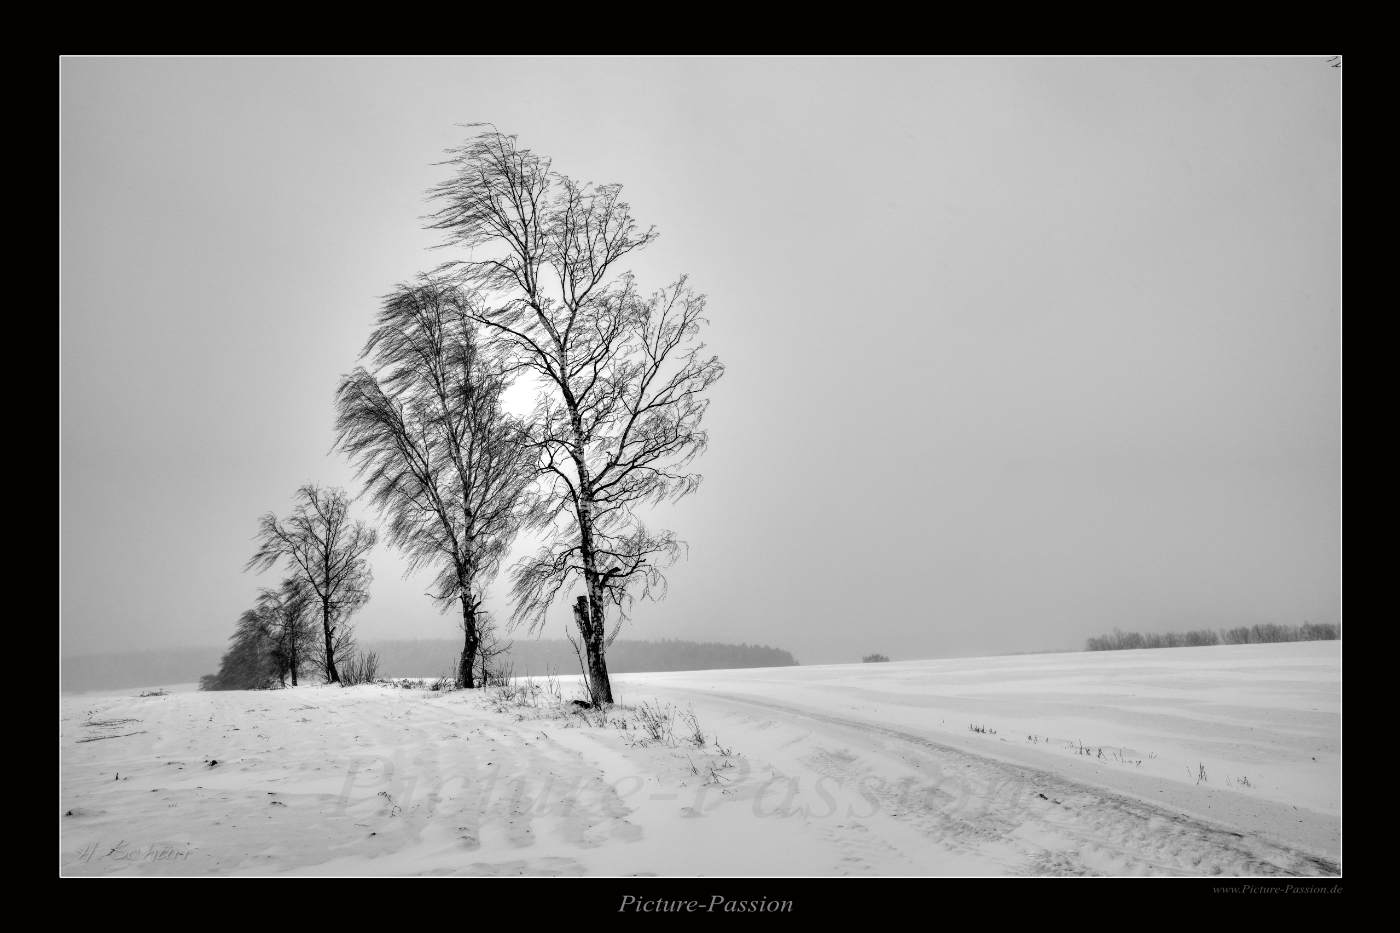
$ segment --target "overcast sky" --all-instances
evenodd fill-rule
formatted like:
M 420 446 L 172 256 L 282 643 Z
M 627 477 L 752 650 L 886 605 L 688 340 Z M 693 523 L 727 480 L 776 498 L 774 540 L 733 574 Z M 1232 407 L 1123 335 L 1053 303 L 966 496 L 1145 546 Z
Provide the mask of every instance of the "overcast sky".
M 259 588 L 278 579 L 243 572 L 259 513 L 285 510 L 302 482 L 355 486 L 347 463 L 330 452 L 336 378 L 353 366 L 384 292 L 449 257 L 421 227 L 425 189 L 443 178 L 442 150 L 467 138 L 461 123 L 490 121 L 580 180 L 622 183 L 635 215 L 662 235 L 632 266 L 650 289 L 685 271 L 710 300 L 707 342 L 729 369 L 714 391 L 701 491 L 651 517 L 691 543 L 664 603 L 639 605 L 625 637 L 761 642 L 789 649 L 804 663 L 847 661 L 873 651 L 906 658 L 1080 647 L 1092 633 L 1339 619 L 1340 71 L 1316 59 L 70 59 L 60 62 L 60 621 L 62 654 L 223 643 Z M 459 635 L 392 551 L 380 546 L 371 604 L 357 617 L 361 639 Z M 562 637 L 569 608 L 561 604 L 545 634 Z M 505 610 L 503 576 L 490 604 Z

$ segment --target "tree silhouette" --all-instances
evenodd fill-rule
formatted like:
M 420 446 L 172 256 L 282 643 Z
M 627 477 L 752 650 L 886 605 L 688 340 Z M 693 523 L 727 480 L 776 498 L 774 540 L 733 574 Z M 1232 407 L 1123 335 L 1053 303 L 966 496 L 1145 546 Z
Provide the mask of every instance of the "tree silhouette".
M 361 367 L 342 378 L 337 394 L 337 444 L 355 464 L 371 500 L 388 522 L 388 540 L 407 556 L 409 573 L 425 565 L 438 567 L 433 595 L 445 609 L 455 602 L 460 606 L 464 641 L 458 668 L 458 686 L 474 687 L 477 654 L 482 644 L 481 595 L 521 526 L 531 515 L 524 496 L 534 474 L 524 424 L 502 412 L 501 398 L 508 381 L 480 348 L 464 299 L 456 288 L 425 278 L 413 286 L 400 286 L 383 302 L 377 325 L 362 353 L 376 372 Z
M 261 589 L 258 599 L 257 610 L 263 617 L 279 679 L 285 682 L 289 677 L 293 687 L 298 685 L 300 674 L 311 660 L 317 648 L 317 628 L 312 613 L 314 595 L 303 581 L 296 577 L 288 577 L 277 589 Z
M 551 524 L 540 552 L 513 567 L 514 620 L 538 627 L 557 598 L 578 583 L 584 592 L 574 600 L 574 617 L 585 648 L 594 703 L 612 702 L 605 652 L 619 628 L 606 629 L 609 607 L 624 618 L 634 598 L 664 596 L 664 571 L 684 546 L 671 531 L 649 531 L 636 510 L 694 492 L 701 478 L 685 468 L 707 445 L 701 422 L 708 403 L 704 394 L 724 372 L 717 357 L 702 355 L 703 297 L 690 289 L 684 275 L 661 291 L 643 295 L 631 274 L 619 270 L 620 260 L 656 240 L 655 228 L 641 229 L 620 197 L 620 186 L 581 184 L 551 169 L 550 162 L 519 146 L 514 138 L 486 128 L 467 144 L 448 153 L 452 176 L 431 191 L 437 206 L 428 226 L 445 232 L 448 244 L 463 248 L 470 257 L 443 265 L 460 287 L 465 308 L 511 367 L 535 374 L 541 385 L 528 439 L 544 484 L 543 515 Z
M 309 588 L 319 609 L 323 642 L 320 660 L 323 674 L 327 683 L 340 683 L 336 662 L 349 647 L 348 617 L 368 601 L 368 588 L 373 577 L 365 554 L 375 545 L 378 535 L 363 522 L 349 519 L 349 499 L 343 490 L 307 484 L 297 490 L 293 510 L 284 520 L 269 512 L 261 517 L 255 538 L 257 549 L 244 568 L 261 572 L 285 561 L 296 577 Z

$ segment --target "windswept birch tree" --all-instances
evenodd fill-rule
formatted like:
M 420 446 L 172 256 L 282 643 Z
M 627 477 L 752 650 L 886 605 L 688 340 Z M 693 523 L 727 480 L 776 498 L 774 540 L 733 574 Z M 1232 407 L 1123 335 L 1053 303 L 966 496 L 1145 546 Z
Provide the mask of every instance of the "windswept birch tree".
M 270 512 L 260 517 L 256 541 L 257 549 L 244 568 L 261 572 L 283 562 L 310 589 L 319 614 L 324 645 L 320 663 L 327 683 L 340 683 L 336 664 L 348 644 L 348 617 L 368 602 L 372 573 L 366 556 L 376 542 L 378 534 L 363 522 L 350 520 L 348 495 L 342 490 L 308 484 L 297 490 L 292 513 L 282 520 Z
M 425 565 L 438 568 L 432 595 L 446 609 L 454 603 L 460 606 L 464 642 L 458 665 L 458 686 L 473 688 L 485 621 L 481 606 L 484 591 L 529 513 L 525 494 L 534 477 L 532 452 L 525 444 L 525 426 L 504 412 L 500 402 L 508 380 L 482 350 L 460 289 L 424 278 L 412 286 L 401 286 L 385 299 L 376 326 L 361 355 L 375 371 L 361 367 L 342 378 L 337 394 L 337 444 L 356 466 L 371 500 L 388 522 L 388 539 L 407 556 L 409 574 Z
M 620 262 L 656 239 L 656 229 L 638 227 L 617 185 L 582 184 L 553 170 L 550 163 L 496 130 L 485 130 L 463 147 L 449 151 L 450 177 L 430 192 L 436 207 L 428 223 L 467 255 L 442 267 L 460 285 L 465 308 L 512 367 L 535 374 L 542 387 L 532 421 L 530 444 L 535 453 L 553 529 L 541 551 L 513 567 L 514 620 L 539 627 L 558 596 L 582 588 L 572 607 L 585 652 L 593 702 L 612 703 L 605 653 L 633 599 L 664 594 L 664 571 L 683 547 L 673 532 L 648 530 L 637 510 L 694 492 L 701 478 L 686 467 L 707 445 L 702 423 L 708 390 L 724 371 L 717 357 L 705 355 L 699 338 L 706 301 L 681 277 L 662 290 L 645 295 Z M 619 620 L 608 632 L 609 611 Z

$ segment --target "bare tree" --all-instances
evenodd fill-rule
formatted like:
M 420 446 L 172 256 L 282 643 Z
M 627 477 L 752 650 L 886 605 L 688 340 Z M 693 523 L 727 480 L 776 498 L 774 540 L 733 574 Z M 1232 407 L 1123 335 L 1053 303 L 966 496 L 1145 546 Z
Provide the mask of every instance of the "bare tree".
M 263 571 L 284 561 L 312 593 L 319 612 L 323 641 L 321 663 L 327 683 L 340 683 L 336 662 L 347 650 L 349 639 L 348 617 L 368 601 L 368 587 L 373 578 L 366 556 L 377 540 L 377 534 L 363 522 L 349 519 L 349 499 L 343 490 L 307 484 L 297 491 L 293 512 L 283 520 L 270 512 L 260 518 L 256 539 L 257 549 L 244 568 Z
M 317 649 L 318 632 L 312 613 L 314 595 L 304 581 L 296 577 L 288 577 L 277 589 L 264 589 L 259 593 L 257 610 L 264 618 L 279 677 L 284 682 L 289 676 L 293 687 L 298 685 L 300 672 L 311 662 Z
M 468 310 L 513 368 L 533 373 L 542 384 L 529 439 L 547 486 L 545 498 L 553 530 L 538 554 L 513 568 L 514 619 L 539 627 L 557 596 L 582 583 L 582 611 L 574 614 L 587 655 L 593 702 L 613 702 L 604 653 L 619 629 L 607 633 L 607 609 L 614 606 L 624 618 L 633 598 L 664 595 L 664 570 L 683 547 L 673 533 L 648 531 L 636 511 L 642 506 L 676 499 L 695 490 L 701 479 L 685 467 L 707 444 L 701 421 L 707 405 L 705 393 L 724 371 L 717 357 L 701 355 L 704 298 L 691 290 L 684 275 L 662 291 L 644 296 L 618 262 L 656 239 L 655 228 L 641 229 L 620 197 L 620 186 L 581 184 L 552 170 L 550 163 L 499 132 L 486 129 L 465 146 L 448 152 L 452 175 L 430 192 L 437 206 L 428 226 L 446 232 L 448 245 L 463 247 L 471 258 L 444 264 L 461 287 Z
M 268 617 L 259 608 L 244 611 L 236 623 L 230 646 L 221 659 L 218 673 L 201 677 L 200 690 L 239 690 L 268 689 L 274 686 L 278 676 Z
M 438 568 L 433 595 L 446 608 L 456 602 L 460 607 L 464 642 L 458 666 L 458 686 L 476 686 L 477 654 L 482 645 L 481 604 L 484 592 L 519 529 L 532 515 L 525 494 L 533 478 L 533 452 L 525 446 L 525 425 L 504 413 L 500 402 L 508 380 L 479 347 L 474 322 L 458 289 L 425 278 L 411 286 L 399 286 L 383 303 L 377 324 L 362 353 L 375 369 L 358 368 L 342 379 L 337 395 L 337 444 L 356 465 L 372 501 L 387 519 L 389 540 L 406 554 L 410 573 L 425 565 Z

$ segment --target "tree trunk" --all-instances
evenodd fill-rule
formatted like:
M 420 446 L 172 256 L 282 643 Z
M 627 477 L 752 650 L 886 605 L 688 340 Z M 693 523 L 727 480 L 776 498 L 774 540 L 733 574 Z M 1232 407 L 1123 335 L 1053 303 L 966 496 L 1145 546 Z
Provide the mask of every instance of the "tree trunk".
M 578 596 L 572 606 L 575 623 L 584 644 L 584 654 L 579 658 L 585 687 L 589 692 L 591 702 L 593 698 L 592 679 L 587 659 L 591 654 L 588 648 L 588 638 L 591 626 L 589 619 L 588 600 L 586 596 Z
M 330 621 L 329 605 L 323 602 L 323 628 L 325 647 L 325 662 L 327 682 L 339 684 L 340 680 L 335 663 L 333 637 L 333 631 Z
M 596 705 L 613 702 L 610 680 L 605 659 L 605 623 L 602 577 L 597 568 L 592 525 L 592 497 L 586 493 L 580 497 L 578 514 L 580 529 L 580 549 L 588 595 L 576 603 L 576 615 L 586 650 L 592 693 L 592 702 Z
M 592 688 L 592 700 L 595 706 L 608 705 L 614 703 L 606 661 L 603 633 L 595 632 L 594 639 L 589 644 L 589 655 L 590 677 Z
M 578 596 L 573 607 L 576 625 L 584 642 L 590 698 L 595 707 L 614 703 L 605 658 L 603 630 L 596 620 L 597 612 L 592 610 L 589 596 Z
M 457 682 L 460 689 L 471 689 L 475 688 L 474 675 L 478 642 L 475 613 L 470 596 L 464 593 L 461 599 L 463 615 L 464 643 L 460 661 Z
M 575 614 L 584 642 L 588 662 L 592 702 L 596 705 L 614 702 L 605 659 L 605 617 L 603 609 L 602 586 L 603 579 L 597 567 L 597 555 L 593 535 L 593 502 L 591 476 L 587 466 L 581 415 L 574 397 L 565 386 L 564 393 L 576 447 L 570 452 L 578 474 L 579 484 L 576 511 L 580 535 L 580 553 L 588 596 L 576 603 Z

